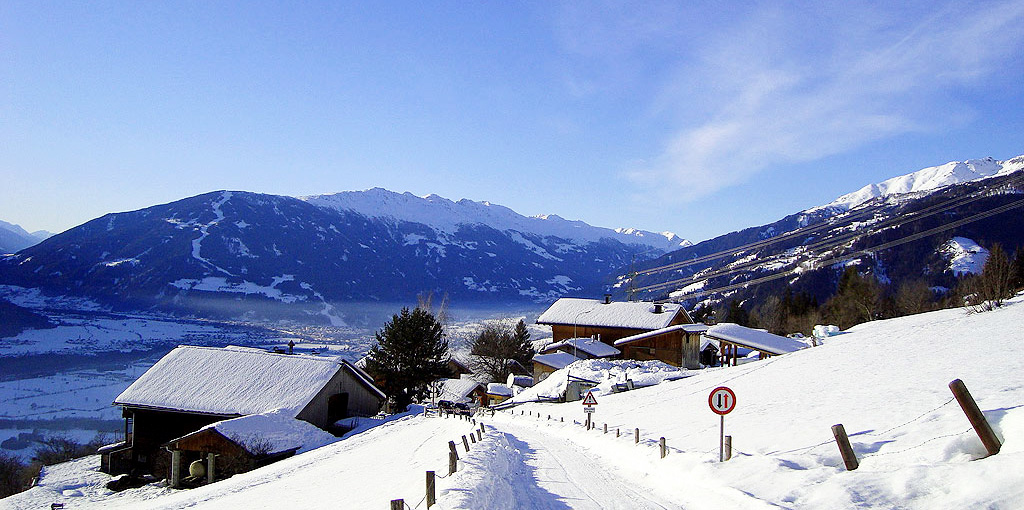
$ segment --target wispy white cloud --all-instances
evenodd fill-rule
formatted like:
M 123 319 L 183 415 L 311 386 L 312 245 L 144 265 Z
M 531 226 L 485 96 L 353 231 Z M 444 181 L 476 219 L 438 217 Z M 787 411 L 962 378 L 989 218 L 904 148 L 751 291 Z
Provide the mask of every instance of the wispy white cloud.
M 660 152 L 632 168 L 627 175 L 642 187 L 670 191 L 675 200 L 692 200 L 744 181 L 774 165 L 811 161 L 852 150 L 869 142 L 911 132 L 942 131 L 970 117 L 972 96 L 992 80 L 1003 80 L 1004 66 L 1024 53 L 1024 4 L 1018 1 L 962 4 L 878 7 L 850 6 L 795 10 L 770 6 L 717 17 L 710 14 L 706 23 L 684 27 L 664 21 L 664 10 L 648 23 L 630 20 L 628 27 L 638 27 L 631 42 L 627 27 L 617 26 L 614 58 L 637 59 L 653 44 L 651 38 L 680 46 L 668 65 L 674 69 L 650 101 L 649 115 L 672 127 L 662 141 Z M 572 41 L 577 48 L 601 39 L 598 34 L 588 33 Z M 701 16 L 686 12 L 687 24 Z

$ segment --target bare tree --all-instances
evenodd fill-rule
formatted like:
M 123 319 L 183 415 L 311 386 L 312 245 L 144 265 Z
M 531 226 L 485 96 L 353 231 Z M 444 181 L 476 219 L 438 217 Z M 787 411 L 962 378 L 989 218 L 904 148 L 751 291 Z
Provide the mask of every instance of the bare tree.
M 980 275 L 966 278 L 962 284 L 962 293 L 965 307 L 976 312 L 988 311 L 1002 306 L 1003 301 L 1014 294 L 1014 274 L 1013 267 L 1007 255 L 1000 245 L 996 242 L 989 251 L 989 256 Z
M 901 316 L 921 313 L 934 309 L 934 293 L 925 281 L 920 279 L 905 281 L 898 286 L 894 299 L 897 314 Z
M 483 331 L 471 342 L 471 353 L 473 357 L 473 368 L 475 372 L 485 375 L 490 381 L 504 381 L 512 371 L 515 363 L 527 364 L 535 353 L 532 345 L 529 340 L 529 333 L 523 320 L 519 320 L 514 328 L 509 325 L 508 321 L 496 321 L 486 324 Z

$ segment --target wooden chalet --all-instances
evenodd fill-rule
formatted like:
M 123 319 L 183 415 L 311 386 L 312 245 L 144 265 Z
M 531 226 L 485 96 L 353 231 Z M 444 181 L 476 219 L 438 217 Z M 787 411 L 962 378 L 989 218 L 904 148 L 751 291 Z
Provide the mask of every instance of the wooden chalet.
M 794 339 L 772 334 L 764 330 L 749 328 L 731 323 L 722 323 L 709 327 L 704 334 L 708 338 L 718 342 L 718 352 L 720 361 L 723 366 L 735 366 L 738 362 L 740 350 L 758 351 L 758 359 L 763 359 L 771 356 L 784 354 L 796 351 L 807 347 L 807 345 Z
M 331 430 L 335 421 L 352 416 L 371 416 L 377 414 L 386 396 L 375 387 L 366 373 L 341 358 L 270 353 L 262 350 L 238 347 L 219 348 L 180 346 L 163 357 L 115 399 L 114 404 L 122 407 L 126 433 L 124 442 L 101 448 L 101 470 L 111 474 L 127 473 L 169 475 L 171 470 L 170 456 L 164 446 L 170 441 L 184 437 L 210 424 L 228 419 L 280 410 L 289 418 L 302 420 L 324 430 Z
M 703 333 L 708 330 L 708 326 L 700 324 L 679 324 L 622 338 L 615 341 L 614 345 L 623 351 L 622 357 L 626 359 L 643 360 L 659 360 L 674 366 L 690 369 L 701 369 L 701 362 L 700 358 Z
M 608 345 L 614 345 L 616 340 L 681 324 L 689 324 L 693 322 L 681 305 L 673 303 L 631 302 L 613 302 L 607 294 L 604 300 L 573 298 L 561 298 L 554 303 L 538 318 L 537 323 L 551 326 L 553 339 L 555 343 L 574 338 L 595 338 Z

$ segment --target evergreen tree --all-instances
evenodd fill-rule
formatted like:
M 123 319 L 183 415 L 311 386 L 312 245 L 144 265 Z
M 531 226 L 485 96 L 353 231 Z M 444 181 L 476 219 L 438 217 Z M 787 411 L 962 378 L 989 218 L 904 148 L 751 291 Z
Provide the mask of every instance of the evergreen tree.
M 1015 254 L 1013 265 L 1013 273 L 1012 282 L 1014 290 L 1019 290 L 1024 289 L 1024 248 L 1018 247 Z
M 828 320 L 836 324 L 842 329 L 846 329 L 854 325 L 875 319 L 881 305 L 882 290 L 876 279 L 870 275 L 860 275 L 855 266 L 850 265 L 845 269 L 839 280 L 836 293 L 825 306 Z
M 416 308 L 410 312 L 408 308 L 403 308 L 400 314 L 392 317 L 376 335 L 376 343 L 371 349 L 367 358 L 366 369 L 380 384 L 382 389 L 394 403 L 394 410 L 403 411 L 412 402 L 426 397 L 430 383 L 448 374 L 448 344 L 441 324 L 432 314 L 421 308 Z
M 730 303 L 723 322 L 729 323 L 733 323 L 744 326 L 750 326 L 750 317 L 748 311 L 742 307 L 738 300 L 732 300 Z

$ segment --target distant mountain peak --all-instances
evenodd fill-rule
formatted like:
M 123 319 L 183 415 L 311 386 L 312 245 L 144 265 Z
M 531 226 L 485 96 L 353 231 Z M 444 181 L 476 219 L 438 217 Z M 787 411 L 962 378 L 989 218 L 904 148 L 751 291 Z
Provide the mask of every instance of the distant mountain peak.
M 1024 169 L 1024 155 L 1004 161 L 998 161 L 991 157 L 961 161 L 953 161 L 942 165 L 926 168 L 877 183 L 867 185 L 856 191 L 842 196 L 828 204 L 810 209 L 804 212 L 813 212 L 824 209 L 848 210 L 861 204 L 881 196 L 931 191 L 952 185 L 1005 175 Z
M 603 238 L 611 238 L 627 244 L 639 244 L 666 251 L 690 245 L 690 242 L 672 233 L 654 233 L 633 228 L 617 229 L 593 226 L 578 220 L 567 220 L 555 214 L 524 216 L 507 207 L 486 201 L 475 201 L 468 199 L 453 201 L 434 193 L 421 197 L 408 192 L 399 193 L 376 187 L 363 191 L 344 191 L 338 193 L 298 197 L 308 203 L 329 209 L 350 211 L 369 217 L 425 224 L 436 231 L 453 233 L 462 225 L 482 224 L 500 231 L 513 231 L 534 233 L 544 236 L 553 236 L 581 243 L 596 242 Z

